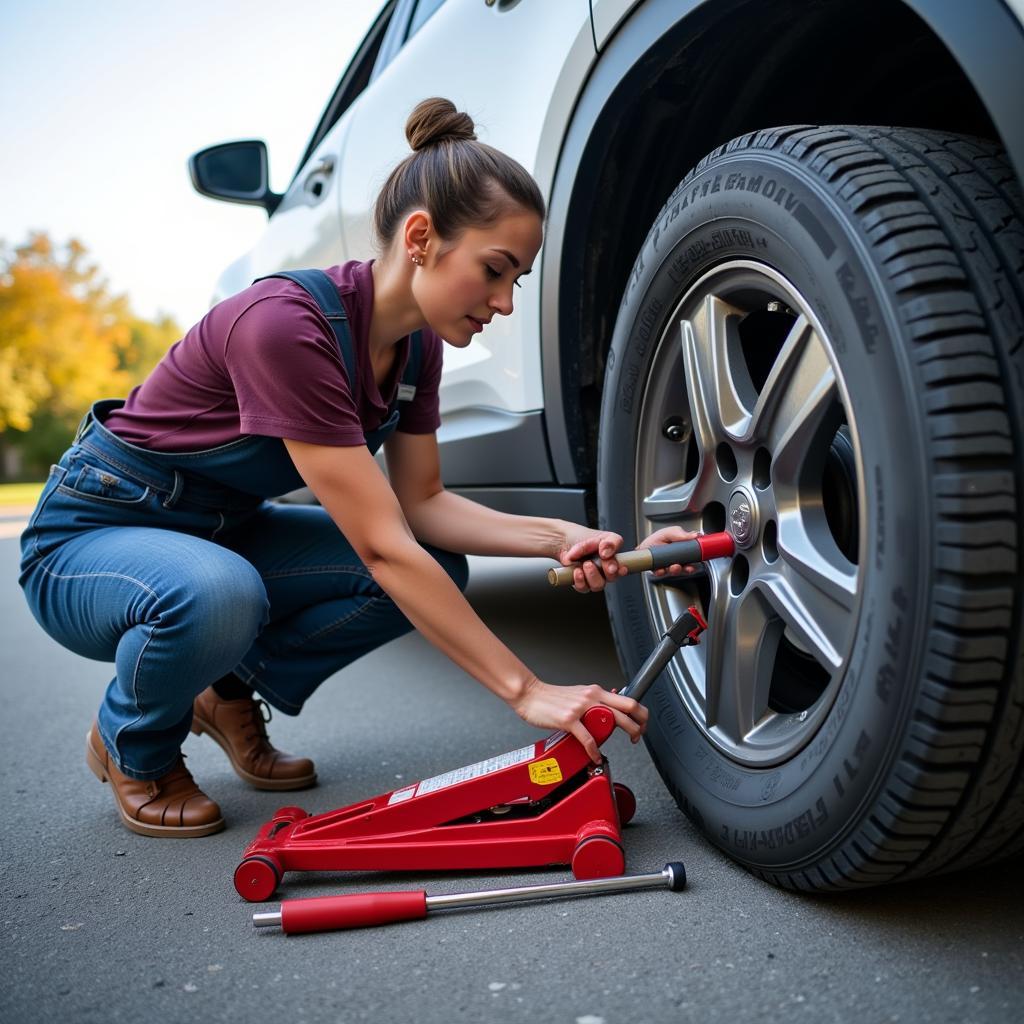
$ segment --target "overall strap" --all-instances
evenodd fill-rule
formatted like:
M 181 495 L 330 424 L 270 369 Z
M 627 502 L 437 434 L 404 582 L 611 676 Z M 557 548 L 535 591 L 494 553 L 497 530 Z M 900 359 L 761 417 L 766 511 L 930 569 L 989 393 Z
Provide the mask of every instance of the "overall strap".
M 422 333 L 416 330 L 410 337 L 408 359 L 384 420 L 377 429 L 366 434 L 367 445 L 370 451 L 375 454 L 388 437 L 397 429 L 400 419 L 399 403 L 410 401 L 414 398 L 419 375 L 422 355 Z
M 407 362 L 397 389 L 393 407 L 400 401 L 410 401 L 415 396 L 422 360 L 422 332 L 418 330 L 410 336 L 410 348 Z
M 359 381 L 356 371 L 353 346 L 346 313 L 334 283 L 324 271 L 317 269 L 302 269 L 304 270 L 283 271 L 257 278 L 253 283 L 272 278 L 285 278 L 300 286 L 313 298 L 333 329 L 339 349 L 347 371 L 350 389 L 354 401 L 358 401 L 357 397 Z
M 395 394 L 389 406 L 386 421 L 393 421 L 397 424 L 399 403 L 411 401 L 415 397 L 420 370 L 422 355 L 422 331 L 415 331 L 410 337 L 410 342 L 408 358 L 400 380 L 396 388 Z

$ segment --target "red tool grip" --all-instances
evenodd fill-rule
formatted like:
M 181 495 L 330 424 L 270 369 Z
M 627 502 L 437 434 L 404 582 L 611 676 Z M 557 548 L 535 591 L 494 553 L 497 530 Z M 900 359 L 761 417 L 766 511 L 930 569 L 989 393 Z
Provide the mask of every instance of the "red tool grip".
M 719 557 L 731 557 L 735 551 L 735 543 L 733 538 L 727 531 L 700 536 L 696 538 L 701 550 L 701 560 L 704 561 Z
M 655 545 L 647 550 L 651 559 L 650 568 L 654 569 L 667 568 L 675 564 L 684 565 L 698 563 L 717 557 L 729 557 L 735 552 L 735 545 L 732 537 L 727 533 L 721 532 L 699 536 L 690 540 L 672 542 L 664 545 Z
M 281 928 L 286 933 L 300 933 L 353 928 L 386 924 L 404 920 L 425 918 L 427 914 L 426 895 L 424 890 L 375 893 L 350 894 L 286 901 L 281 904 Z

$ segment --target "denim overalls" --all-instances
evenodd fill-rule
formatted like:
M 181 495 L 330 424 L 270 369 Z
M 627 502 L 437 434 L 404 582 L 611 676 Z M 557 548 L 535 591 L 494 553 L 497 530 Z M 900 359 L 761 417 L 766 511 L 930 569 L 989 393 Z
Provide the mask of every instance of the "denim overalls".
M 100 733 L 119 770 L 133 778 L 157 778 L 173 767 L 190 726 L 194 696 L 232 670 L 272 706 L 294 715 L 321 682 L 353 660 L 413 628 L 375 581 L 322 507 L 270 503 L 267 499 L 303 485 L 281 439 L 251 435 L 209 450 L 185 453 L 154 452 L 129 444 L 104 427 L 103 421 L 122 401 L 98 401 L 83 419 L 73 444 L 53 468 L 22 539 L 21 583 L 34 616 L 55 640 L 84 657 L 115 662 L 116 670 L 97 715 Z M 308 270 L 269 275 L 291 279 L 312 295 L 333 327 L 355 398 L 358 381 L 350 332 L 337 289 L 322 271 Z M 384 422 L 365 439 L 373 453 L 397 427 L 400 403 L 412 397 L 420 368 L 420 332 L 412 336 L 409 360 Z M 465 557 L 424 545 L 463 589 L 469 576 Z

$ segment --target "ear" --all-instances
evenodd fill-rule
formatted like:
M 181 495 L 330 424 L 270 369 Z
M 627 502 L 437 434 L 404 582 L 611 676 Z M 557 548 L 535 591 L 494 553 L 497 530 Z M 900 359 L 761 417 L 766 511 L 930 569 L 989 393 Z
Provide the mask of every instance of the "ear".
M 403 242 L 406 253 L 414 251 L 428 251 L 436 239 L 430 214 L 424 210 L 414 210 L 405 220 L 403 232 Z

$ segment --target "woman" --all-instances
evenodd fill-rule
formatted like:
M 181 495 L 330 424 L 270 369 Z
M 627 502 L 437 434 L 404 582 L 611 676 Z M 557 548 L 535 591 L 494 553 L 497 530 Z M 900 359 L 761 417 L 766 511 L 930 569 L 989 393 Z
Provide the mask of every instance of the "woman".
M 217 305 L 177 343 L 127 400 L 98 402 L 84 419 L 74 443 L 53 469 L 22 542 L 22 584 L 34 615 L 51 636 L 80 655 L 115 662 L 116 669 L 87 738 L 87 764 L 112 789 L 122 823 L 135 833 L 173 837 L 203 836 L 224 828 L 220 808 L 197 787 L 179 751 L 188 732 L 207 733 L 226 751 L 237 774 L 259 789 L 292 790 L 315 782 L 314 764 L 273 749 L 265 729 L 266 704 L 293 716 L 323 680 L 356 658 L 414 628 L 536 727 L 571 730 L 596 761 L 600 755 L 580 716 L 596 701 L 608 705 L 635 743 L 643 731 L 647 713 L 637 702 L 595 687 L 545 684 L 488 630 L 463 598 L 469 553 L 555 557 L 565 564 L 599 551 L 605 575 L 590 563 L 575 572 L 577 591 L 599 590 L 618 573 L 619 535 L 557 520 L 500 514 L 442 489 L 435 436 L 442 344 L 465 347 L 493 316 L 513 312 L 513 288 L 530 269 L 541 244 L 545 203 L 535 182 L 519 164 L 475 139 L 472 120 L 443 99 L 418 104 L 405 129 L 413 152 L 391 173 L 375 205 L 375 225 L 383 258 L 265 279 Z M 264 499 L 307 483 L 322 507 L 273 504 Z M 386 440 L 387 478 L 372 453 Z M 647 543 L 690 536 L 669 529 Z

